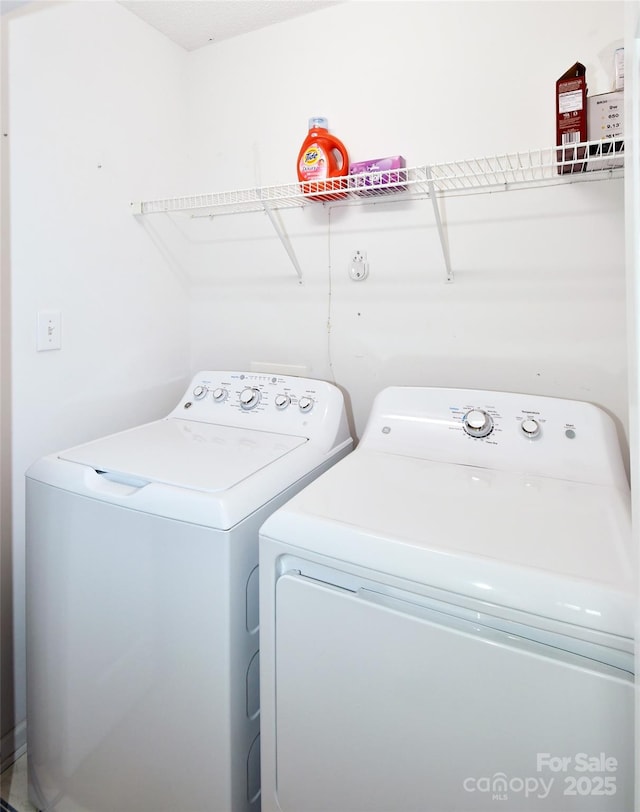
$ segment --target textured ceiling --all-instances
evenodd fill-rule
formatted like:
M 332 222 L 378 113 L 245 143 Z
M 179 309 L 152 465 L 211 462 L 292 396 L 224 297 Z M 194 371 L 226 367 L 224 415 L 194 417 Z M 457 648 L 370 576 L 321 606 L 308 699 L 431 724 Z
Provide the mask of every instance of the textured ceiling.
M 14 10 L 22 7 L 28 4 L 29 0 L 0 0 L 0 13 L 3 14 L 8 13 Z
M 122 5 L 188 51 L 192 51 L 212 42 L 216 42 L 258 29 L 326 7 L 334 5 L 343 0 L 119 0 Z

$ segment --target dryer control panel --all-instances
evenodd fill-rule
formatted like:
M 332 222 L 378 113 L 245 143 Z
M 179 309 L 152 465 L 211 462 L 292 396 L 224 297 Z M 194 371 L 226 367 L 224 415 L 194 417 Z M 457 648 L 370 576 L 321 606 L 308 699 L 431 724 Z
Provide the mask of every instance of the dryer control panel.
M 445 462 L 537 474 L 576 481 L 609 484 L 629 489 L 615 426 L 611 417 L 600 408 L 590 403 L 533 395 L 475 390 L 421 387 L 389 387 L 377 395 L 360 445 L 393 453 Z
M 238 371 L 204 371 L 196 374 L 178 405 L 168 417 L 171 418 L 301 436 L 311 439 L 341 441 L 350 437 L 346 420 L 343 395 L 337 387 L 329 382 L 307 378 Z

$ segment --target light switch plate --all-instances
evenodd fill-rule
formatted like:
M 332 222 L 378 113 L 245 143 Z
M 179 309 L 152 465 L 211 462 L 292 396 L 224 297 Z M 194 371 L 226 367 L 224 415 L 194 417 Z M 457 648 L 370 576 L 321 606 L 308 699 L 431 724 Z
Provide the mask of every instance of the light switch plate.
M 61 315 L 60 311 L 39 311 L 37 314 L 37 336 L 36 347 L 37 351 L 45 351 L 61 349 Z

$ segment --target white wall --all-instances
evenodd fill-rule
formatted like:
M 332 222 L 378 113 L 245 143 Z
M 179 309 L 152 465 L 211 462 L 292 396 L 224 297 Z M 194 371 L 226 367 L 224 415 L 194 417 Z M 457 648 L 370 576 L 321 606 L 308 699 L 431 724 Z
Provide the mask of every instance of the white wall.
M 192 220 L 179 215 L 132 218 L 127 209 L 129 200 L 295 182 L 295 161 L 310 115 L 327 115 L 331 129 L 344 140 L 354 160 L 400 153 L 414 165 L 553 145 L 555 80 L 577 59 L 585 63 L 591 94 L 610 89 L 613 51 L 624 35 L 622 2 L 368 2 L 357 0 L 186 54 L 113 1 L 40 5 L 11 19 L 9 34 L 11 246 L 13 290 L 13 407 L 15 723 L 24 720 L 23 477 L 28 464 L 46 452 L 161 415 L 172 406 L 189 375 L 198 368 L 245 368 L 253 361 L 303 365 L 309 375 L 335 380 L 345 391 L 360 435 L 374 393 L 389 383 L 471 386 L 574 397 L 599 403 L 615 416 L 623 440 L 627 423 L 623 186 L 621 180 L 448 199 L 442 205 L 456 282 L 447 286 L 429 200 L 358 207 L 316 205 L 281 214 L 305 274 L 302 286 L 264 214 Z M 52 308 L 63 313 L 63 349 L 57 352 L 35 353 L 35 312 Z M 347 279 L 348 258 L 355 248 L 367 251 L 372 273 L 363 284 Z
M 180 266 L 159 252 L 144 225 L 130 214 L 128 202 L 141 195 L 154 195 L 184 176 L 185 127 L 182 106 L 185 52 L 114 2 L 75 2 L 31 7 L 5 21 L 8 33 L 10 174 L 8 178 L 11 209 L 11 269 L 13 284 L 13 595 L 15 608 L 12 645 L 15 663 L 13 708 L 3 701 L 3 759 L 24 741 L 24 472 L 31 462 L 48 452 L 166 414 L 174 405 L 189 377 L 188 294 Z M 36 353 L 36 312 L 50 309 L 62 311 L 62 350 Z M 10 731 L 14 724 L 19 728 L 13 741 Z M 3 592 L 9 574 L 3 571 Z M 10 646 L 3 638 L 3 655 Z
M 0 230 L 2 237 L 0 244 L 0 579 L 0 728 L 0 742 L 4 731 L 12 728 L 13 713 L 4 714 L 3 709 L 13 707 L 12 630 L 12 576 L 11 477 L 10 372 L 11 367 L 10 350 L 10 248 L 9 231 L 10 223 L 8 199 L 8 139 L 3 135 L 8 131 L 6 102 L 8 88 L 6 64 L 7 33 L 3 17 L 0 17 L 0 98 L 2 127 L 0 134 Z M 4 747 L 0 746 L 0 754 L 4 754 Z M 3 760 L 0 756 L 0 769 Z
M 629 349 L 629 393 L 632 502 L 633 536 L 636 541 L 640 536 L 640 439 L 639 426 L 640 383 L 640 326 L 638 319 L 640 312 L 640 235 L 637 230 L 640 217 L 640 2 L 636 0 L 626 5 L 626 74 L 625 78 L 628 103 L 626 111 L 625 130 L 631 141 L 631 147 L 625 172 L 628 179 L 626 194 L 628 293 Z M 636 742 L 640 742 L 640 669 L 636 668 L 636 689 L 635 720 Z M 640 605 L 636 607 L 636 639 L 640 639 Z M 640 800 L 640 770 L 636 770 L 635 798 Z M 640 584 L 640 557 L 636 563 Z
M 311 375 L 331 378 L 347 390 L 360 435 L 374 394 L 388 384 L 432 384 L 522 391 L 595 401 L 615 415 L 623 442 L 627 424 L 623 180 L 450 199 L 442 203 L 455 278 L 453 285 L 444 284 L 442 255 L 429 201 L 354 207 L 316 205 L 281 215 L 305 274 L 300 287 L 285 253 L 263 215 L 181 222 L 192 255 L 193 366 L 247 366 L 253 361 L 305 365 Z M 609 91 L 613 78 L 613 51 L 624 42 L 623 3 L 607 2 L 357 2 L 340 5 L 193 53 L 189 61 L 193 170 L 186 193 L 294 182 L 296 158 L 310 115 L 328 116 L 330 129 L 344 141 L 354 161 L 401 153 L 410 166 L 552 146 L 555 142 L 555 82 L 577 59 L 585 63 L 590 94 Z M 359 284 L 348 279 L 347 267 L 354 248 L 368 252 L 371 278 Z

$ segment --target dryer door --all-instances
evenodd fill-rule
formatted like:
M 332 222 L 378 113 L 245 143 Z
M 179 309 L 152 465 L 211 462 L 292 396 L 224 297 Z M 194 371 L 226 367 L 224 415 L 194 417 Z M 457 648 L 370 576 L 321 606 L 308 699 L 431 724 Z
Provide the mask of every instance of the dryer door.
M 364 591 L 354 592 L 291 573 L 282 575 L 276 583 L 276 716 L 277 808 L 287 812 L 401 812 L 495 810 L 500 801 L 511 810 L 577 810 L 581 812 L 632 809 L 633 679 L 629 673 L 578 655 L 420 606 L 414 599 L 374 601 Z

